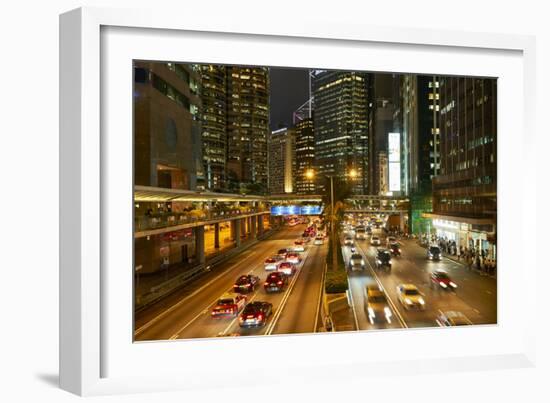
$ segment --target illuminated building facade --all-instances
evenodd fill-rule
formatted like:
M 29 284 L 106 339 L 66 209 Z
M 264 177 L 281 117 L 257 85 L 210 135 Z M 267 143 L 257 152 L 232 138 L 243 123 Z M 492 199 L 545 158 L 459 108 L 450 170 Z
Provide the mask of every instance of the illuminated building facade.
M 269 72 L 267 67 L 228 66 L 226 79 L 227 113 L 226 119 L 227 131 L 227 175 L 226 179 L 229 189 L 235 191 L 247 191 L 257 193 L 265 193 L 267 189 L 267 137 L 269 133 Z
M 367 88 L 369 75 L 361 72 L 345 71 L 317 71 L 313 78 L 313 89 L 315 106 L 314 123 L 316 177 L 320 192 L 324 192 L 323 185 L 325 176 L 332 176 L 350 184 L 354 194 L 366 194 L 368 181 L 368 117 Z M 356 178 L 352 178 L 348 174 L 353 168 L 357 174 Z
M 227 152 L 227 130 L 226 111 L 227 107 L 226 90 L 226 67 L 218 65 L 200 65 L 202 111 L 201 115 L 202 129 L 202 152 L 205 177 L 205 186 L 212 191 L 225 188 L 225 179 Z
M 203 183 L 204 178 L 201 153 L 201 124 L 200 120 L 201 100 L 199 96 L 200 76 L 189 64 L 150 62 L 135 61 L 134 66 L 134 151 L 135 185 L 182 189 L 194 189 Z
M 270 133 L 268 144 L 268 190 L 270 194 L 293 193 L 295 188 L 295 178 L 296 156 L 295 129 L 283 128 Z
M 300 121 L 295 124 L 296 160 L 296 193 L 301 194 L 311 194 L 315 193 L 315 181 L 311 178 L 307 178 L 306 174 L 310 170 L 315 170 L 315 148 L 314 125 L 312 118 L 308 117 Z
M 496 228 L 497 140 L 497 88 L 496 79 L 487 79 L 472 77 L 439 77 L 440 115 L 440 166 L 438 175 L 433 178 L 433 213 L 425 215 L 433 220 L 433 225 L 437 234 L 456 241 L 458 245 L 486 251 L 491 258 L 494 254 Z

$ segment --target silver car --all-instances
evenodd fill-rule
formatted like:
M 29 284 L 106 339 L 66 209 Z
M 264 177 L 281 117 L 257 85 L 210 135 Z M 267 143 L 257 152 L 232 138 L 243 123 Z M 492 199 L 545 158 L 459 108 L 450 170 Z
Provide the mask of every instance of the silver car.
M 360 254 L 355 253 L 351 255 L 349 262 L 349 267 L 352 271 L 359 270 L 364 270 L 365 268 L 365 260 L 364 260 L 362 255 Z

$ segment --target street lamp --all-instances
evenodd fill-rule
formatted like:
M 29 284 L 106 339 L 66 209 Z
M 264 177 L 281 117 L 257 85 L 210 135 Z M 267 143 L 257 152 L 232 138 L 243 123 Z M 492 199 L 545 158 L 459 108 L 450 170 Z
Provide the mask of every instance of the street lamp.
M 337 271 L 337 247 L 335 233 L 335 227 L 334 220 L 335 216 L 334 209 L 334 189 L 333 180 L 335 175 L 324 175 L 325 177 L 330 179 L 330 189 L 331 211 L 330 222 L 331 228 L 332 250 L 332 267 L 333 271 Z M 358 177 L 358 173 L 357 170 L 352 168 L 345 176 L 348 176 L 354 179 Z M 305 174 L 307 179 L 314 179 L 315 173 L 312 169 L 308 169 Z

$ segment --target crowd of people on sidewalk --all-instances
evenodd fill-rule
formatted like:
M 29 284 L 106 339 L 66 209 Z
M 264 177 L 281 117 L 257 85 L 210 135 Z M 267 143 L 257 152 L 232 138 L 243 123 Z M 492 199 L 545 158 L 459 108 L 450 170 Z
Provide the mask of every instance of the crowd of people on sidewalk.
M 465 248 L 464 246 L 457 247 L 456 241 L 442 237 L 438 237 L 432 234 L 422 234 L 419 238 L 421 244 L 427 245 L 431 245 L 435 244 L 439 246 L 442 252 L 451 257 L 455 257 L 459 261 L 464 261 L 469 270 L 475 269 L 481 274 L 495 276 L 497 267 L 495 259 L 489 256 L 487 250 L 479 247 L 469 247 Z

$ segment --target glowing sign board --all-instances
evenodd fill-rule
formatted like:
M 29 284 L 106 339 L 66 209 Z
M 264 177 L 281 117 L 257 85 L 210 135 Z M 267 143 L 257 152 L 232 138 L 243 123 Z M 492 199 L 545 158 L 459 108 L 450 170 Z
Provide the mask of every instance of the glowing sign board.
M 304 206 L 292 205 L 284 205 L 282 206 L 272 206 L 270 210 L 271 215 L 283 216 L 288 215 L 318 215 L 322 213 L 322 208 L 318 205 L 308 205 Z

